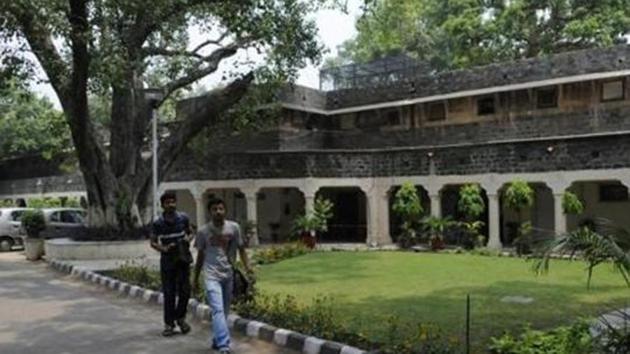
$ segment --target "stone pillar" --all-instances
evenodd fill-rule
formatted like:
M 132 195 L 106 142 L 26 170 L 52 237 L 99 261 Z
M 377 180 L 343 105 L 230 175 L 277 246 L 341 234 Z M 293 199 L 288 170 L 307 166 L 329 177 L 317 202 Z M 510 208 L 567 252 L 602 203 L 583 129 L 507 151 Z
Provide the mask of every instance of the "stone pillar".
M 389 226 L 389 194 L 388 190 L 384 191 L 379 192 L 379 198 L 378 227 L 379 244 L 383 244 L 384 245 L 393 243 L 390 232 Z
M 247 222 L 251 222 L 255 225 L 251 231 L 249 243 L 250 246 L 255 246 L 259 245 L 258 229 L 257 214 L 257 189 L 247 189 L 243 190 L 244 194 L 245 194 L 247 207 Z M 243 230 L 244 233 L 247 230 Z
M 431 202 L 431 206 L 430 215 L 434 217 L 440 218 L 442 216 L 441 213 L 441 197 L 440 193 L 441 189 L 441 186 L 431 188 L 429 185 L 427 188 L 427 191 Z
M 376 188 L 361 188 L 365 194 L 366 198 L 366 211 L 367 237 L 366 241 L 369 246 L 375 246 L 379 244 L 378 239 L 379 207 L 379 196 Z
M 195 202 L 196 211 L 196 224 L 198 229 L 207 223 L 206 214 L 207 216 L 207 208 L 205 195 L 205 191 L 200 188 L 194 188 L 191 192 Z
M 493 249 L 501 249 L 502 247 L 500 236 L 500 217 L 499 196 L 498 191 L 487 191 L 488 203 L 488 217 L 489 229 L 488 242 L 487 247 Z
M 567 217 L 564 212 L 562 204 L 563 200 L 564 192 L 560 193 L 555 191 L 553 192 L 554 202 L 554 219 L 555 227 L 554 227 L 556 235 L 561 235 L 566 233 L 567 229 Z
M 305 214 L 309 214 L 314 211 L 314 208 L 315 192 L 313 191 L 306 192 L 306 191 L 302 193 L 304 193 L 305 205 Z

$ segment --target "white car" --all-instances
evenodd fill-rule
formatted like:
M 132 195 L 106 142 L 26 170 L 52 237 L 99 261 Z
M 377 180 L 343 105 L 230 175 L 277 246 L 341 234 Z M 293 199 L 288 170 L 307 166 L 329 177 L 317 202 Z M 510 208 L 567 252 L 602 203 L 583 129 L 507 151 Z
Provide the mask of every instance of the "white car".
M 15 246 L 23 246 L 23 234 L 21 226 L 21 218 L 25 211 L 29 210 L 29 208 L 0 208 L 0 251 L 10 251 Z

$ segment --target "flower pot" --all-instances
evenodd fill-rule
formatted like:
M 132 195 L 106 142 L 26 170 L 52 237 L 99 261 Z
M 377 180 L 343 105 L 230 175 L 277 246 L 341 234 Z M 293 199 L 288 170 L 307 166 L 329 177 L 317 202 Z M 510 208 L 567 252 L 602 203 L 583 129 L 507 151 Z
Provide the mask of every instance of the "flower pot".
M 301 240 L 308 248 L 312 249 L 315 247 L 316 243 L 316 235 L 315 231 L 305 231 L 307 232 L 302 232 L 301 236 Z
M 432 251 L 436 251 L 444 249 L 445 247 L 444 241 L 440 238 L 432 238 L 430 243 Z
M 44 253 L 44 239 L 34 238 L 30 238 L 26 237 L 24 241 L 24 244 L 26 259 L 31 261 L 35 261 L 40 259 Z

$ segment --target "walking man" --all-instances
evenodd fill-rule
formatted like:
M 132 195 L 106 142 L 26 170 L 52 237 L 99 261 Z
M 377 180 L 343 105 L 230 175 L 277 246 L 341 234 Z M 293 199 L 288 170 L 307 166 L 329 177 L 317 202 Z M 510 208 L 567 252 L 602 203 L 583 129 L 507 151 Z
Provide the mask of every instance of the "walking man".
M 196 290 L 200 273 L 202 266 L 204 271 L 204 282 L 206 293 L 206 297 L 212 313 L 212 330 L 214 334 L 212 341 L 212 348 L 223 354 L 230 354 L 230 335 L 227 322 L 233 288 L 233 266 L 236 260 L 236 254 L 238 249 L 243 265 L 249 274 L 251 271 L 239 225 L 235 222 L 225 219 L 226 209 L 224 201 L 216 197 L 208 202 L 208 208 L 212 220 L 198 231 L 194 246 L 199 250 L 194 269 L 193 286 Z
M 185 320 L 187 307 L 191 292 L 190 281 L 190 266 L 192 259 L 189 247 L 192 234 L 188 216 L 176 210 L 176 195 L 171 192 L 166 192 L 161 196 L 160 200 L 163 211 L 162 215 L 153 222 L 150 245 L 153 248 L 161 253 L 160 270 L 164 300 L 164 321 L 165 325 L 162 336 L 169 337 L 175 334 L 176 323 L 182 334 L 188 333 L 191 329 Z

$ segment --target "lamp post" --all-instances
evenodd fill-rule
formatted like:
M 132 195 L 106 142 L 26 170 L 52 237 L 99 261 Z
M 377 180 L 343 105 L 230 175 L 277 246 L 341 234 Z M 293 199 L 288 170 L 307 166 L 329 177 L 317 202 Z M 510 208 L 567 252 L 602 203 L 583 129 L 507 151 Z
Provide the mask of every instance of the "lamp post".
M 145 97 L 151 107 L 152 121 L 152 189 L 153 193 L 152 204 L 152 220 L 156 220 L 159 216 L 159 211 L 160 207 L 158 203 L 158 157 L 157 153 L 159 144 L 157 131 L 158 121 L 158 114 L 157 109 L 163 98 L 163 94 L 161 90 L 157 89 L 144 89 Z

